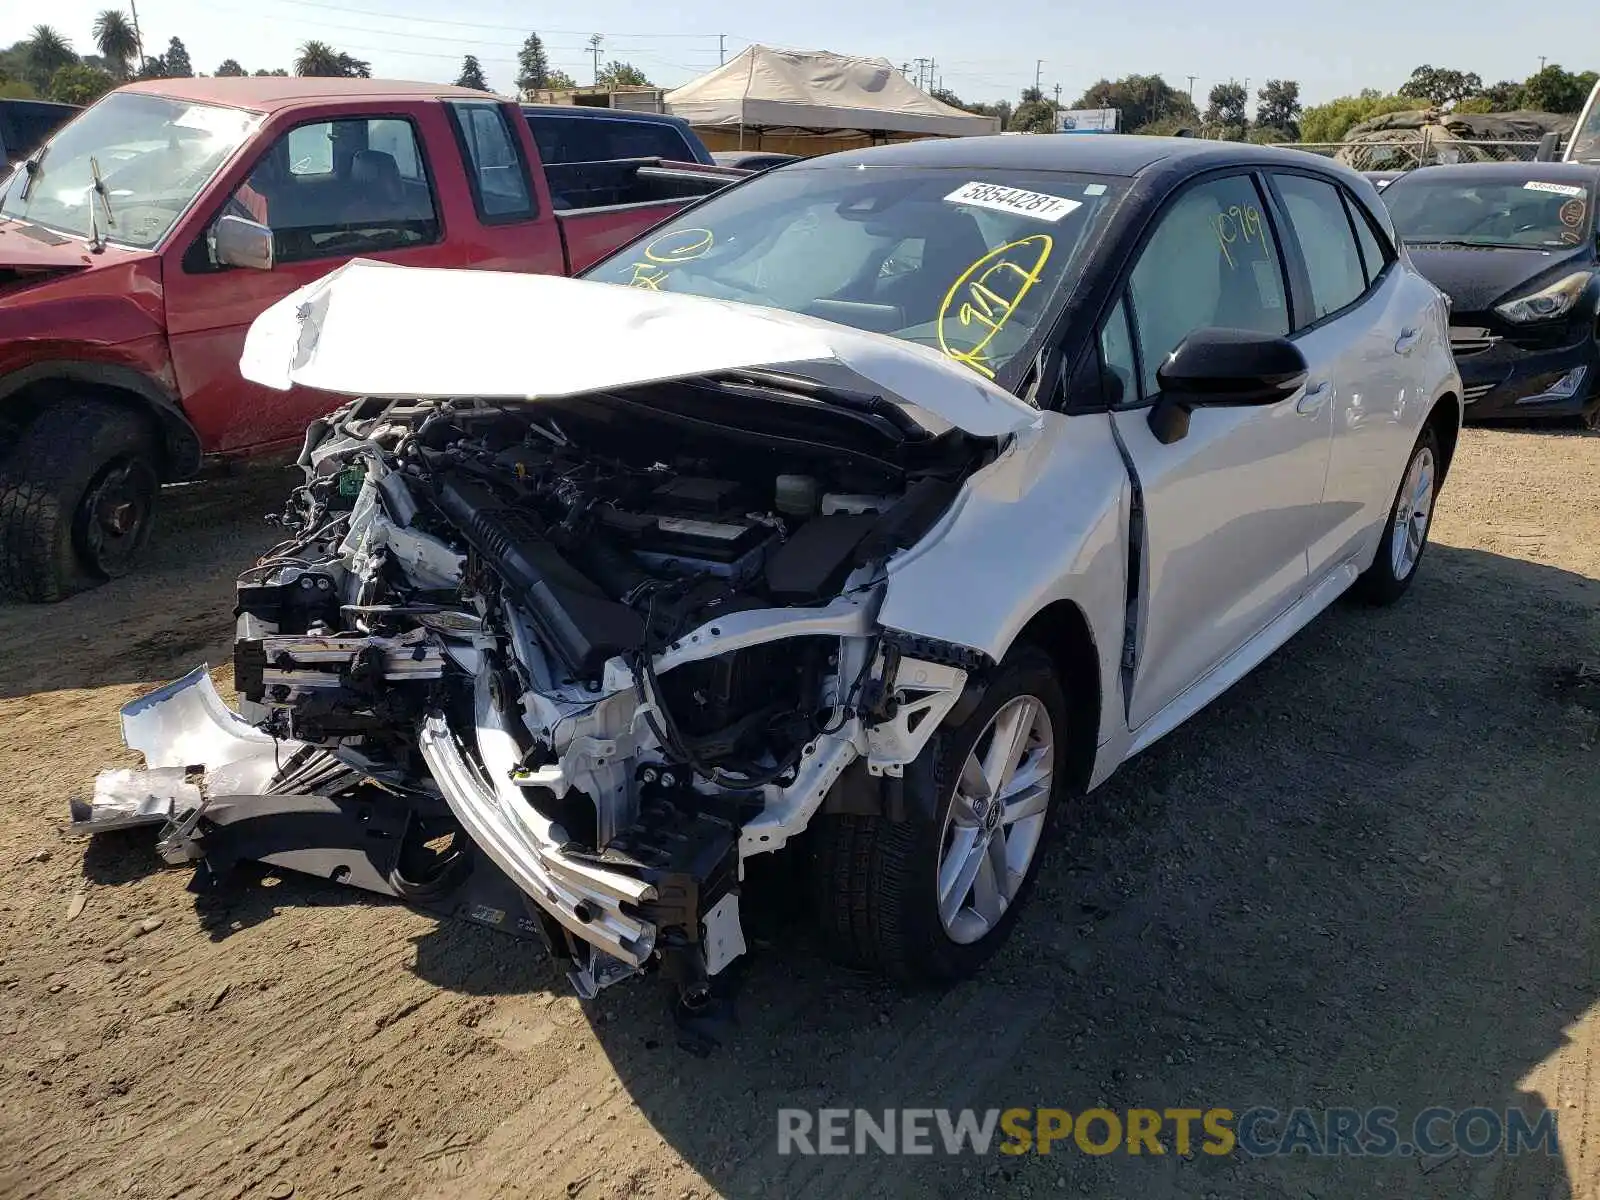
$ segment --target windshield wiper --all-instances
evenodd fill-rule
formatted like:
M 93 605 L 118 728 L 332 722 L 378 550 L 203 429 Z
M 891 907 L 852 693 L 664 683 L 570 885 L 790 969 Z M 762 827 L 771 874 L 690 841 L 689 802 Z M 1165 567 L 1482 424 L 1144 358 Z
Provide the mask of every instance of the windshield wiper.
M 42 162 L 50 147 L 50 143 L 46 142 L 37 148 L 22 164 L 26 176 L 18 195 L 19 200 L 26 201 L 37 178 L 42 172 Z
M 116 228 L 108 192 L 100 172 L 96 157 L 90 155 L 89 162 L 94 191 L 100 203 L 104 206 L 107 228 Z M 97 253 L 103 251 L 106 240 L 96 217 L 95 198 L 90 198 L 90 219 L 91 249 Z

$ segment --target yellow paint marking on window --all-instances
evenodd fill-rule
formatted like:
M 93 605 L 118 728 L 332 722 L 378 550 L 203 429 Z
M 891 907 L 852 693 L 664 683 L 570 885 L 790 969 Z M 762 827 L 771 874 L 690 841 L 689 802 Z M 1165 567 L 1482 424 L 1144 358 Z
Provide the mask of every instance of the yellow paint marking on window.
M 714 236 L 711 230 L 700 228 L 688 228 L 661 235 L 645 245 L 641 251 L 645 260 L 631 263 L 632 273 L 627 285 L 659 291 L 670 273 L 662 267 L 675 266 L 699 258 L 708 253 L 714 244 Z
M 938 347 L 951 359 L 966 364 L 992 380 L 996 372 L 986 364 L 985 350 L 1040 278 L 1053 250 L 1053 239 L 1050 235 L 1036 234 L 1000 246 L 975 261 L 953 282 L 937 312 Z M 946 325 L 953 319 L 966 328 L 976 327 L 986 331 L 970 349 L 955 349 L 946 340 Z
M 1234 205 L 1218 214 L 1213 220 L 1217 233 L 1220 248 L 1230 268 L 1237 266 L 1230 247 L 1242 238 L 1246 244 L 1253 241 L 1265 248 L 1265 230 L 1262 214 L 1254 205 Z

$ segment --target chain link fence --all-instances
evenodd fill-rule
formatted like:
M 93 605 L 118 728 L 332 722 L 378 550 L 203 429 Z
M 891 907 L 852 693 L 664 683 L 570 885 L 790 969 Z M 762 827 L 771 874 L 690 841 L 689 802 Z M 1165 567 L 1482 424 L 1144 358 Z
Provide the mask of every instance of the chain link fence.
M 1559 157 L 1560 147 L 1551 148 L 1539 141 L 1461 139 L 1438 126 L 1426 126 L 1416 130 L 1387 130 L 1380 135 L 1366 134 L 1340 143 L 1285 143 L 1287 147 L 1328 157 L 1359 171 L 1405 171 L 1428 165 L 1449 165 L 1474 162 L 1537 161 L 1542 147 L 1553 157 Z

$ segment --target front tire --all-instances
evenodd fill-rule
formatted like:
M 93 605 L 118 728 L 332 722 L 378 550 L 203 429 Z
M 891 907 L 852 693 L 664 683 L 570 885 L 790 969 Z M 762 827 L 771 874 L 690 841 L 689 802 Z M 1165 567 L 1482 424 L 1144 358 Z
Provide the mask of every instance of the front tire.
M 1006 657 L 976 709 L 959 726 L 939 731 L 904 776 L 909 819 L 825 814 L 814 822 L 812 878 L 817 915 L 833 954 L 844 962 L 911 983 L 948 982 L 971 976 L 1005 941 L 1032 887 L 1050 816 L 1064 791 L 1067 704 L 1052 661 L 1039 649 L 1023 645 Z
M 34 602 L 52 602 L 132 570 L 148 542 L 159 484 L 156 437 L 149 421 L 140 413 L 104 400 L 68 398 L 47 407 L 20 433 L 0 471 L 0 589 Z
M 1442 460 L 1437 433 L 1430 425 L 1422 431 L 1409 457 L 1373 563 L 1358 579 L 1352 590 L 1357 599 L 1376 606 L 1384 606 L 1396 602 L 1410 586 L 1425 551 L 1439 485 Z

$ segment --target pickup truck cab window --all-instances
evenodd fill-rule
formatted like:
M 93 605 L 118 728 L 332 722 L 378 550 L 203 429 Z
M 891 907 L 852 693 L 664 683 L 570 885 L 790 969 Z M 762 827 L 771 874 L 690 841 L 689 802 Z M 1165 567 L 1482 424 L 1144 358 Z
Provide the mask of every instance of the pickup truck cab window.
M 1193 330 L 1217 326 L 1286 336 L 1290 330 L 1286 288 L 1276 236 L 1253 178 L 1243 174 L 1213 180 L 1190 188 L 1161 217 L 1129 279 L 1145 395 L 1157 393 L 1156 373 L 1164 358 Z
M 698 158 L 679 131 L 669 124 L 608 117 L 600 118 L 553 116 L 539 114 L 528 117 L 543 162 L 547 165 L 654 157 L 677 161 L 694 162 Z
M 276 260 L 286 263 L 424 245 L 439 240 L 440 226 L 423 156 L 411 121 L 394 117 L 313 122 L 292 128 L 266 151 L 224 210 L 272 227 Z
M 490 223 L 532 216 L 535 210 L 526 167 L 503 107 L 493 103 L 453 102 L 448 106 L 461 148 L 474 201 L 480 219 Z

